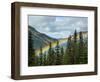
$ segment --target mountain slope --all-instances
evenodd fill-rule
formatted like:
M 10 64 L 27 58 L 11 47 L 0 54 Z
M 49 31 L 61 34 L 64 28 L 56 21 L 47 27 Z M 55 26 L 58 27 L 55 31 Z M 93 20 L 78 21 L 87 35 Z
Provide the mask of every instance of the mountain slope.
M 40 47 L 43 47 L 47 45 L 51 42 L 57 41 L 57 39 L 52 38 L 48 36 L 45 34 L 38 32 L 34 27 L 28 26 L 28 33 L 31 33 L 33 35 L 31 36 L 33 41 L 34 41 L 34 48 L 36 49 L 40 49 Z

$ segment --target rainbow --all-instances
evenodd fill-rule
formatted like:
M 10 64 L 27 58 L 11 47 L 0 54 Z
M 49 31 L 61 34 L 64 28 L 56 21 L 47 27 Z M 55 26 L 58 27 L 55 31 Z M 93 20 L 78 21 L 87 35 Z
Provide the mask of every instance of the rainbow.
M 68 38 L 64 38 L 59 40 L 59 44 L 62 44 L 68 41 Z M 42 49 L 42 53 L 43 53 L 49 50 L 49 43 L 48 45 L 43 47 Z M 89 36 L 87 34 L 89 33 L 86 32 L 82 32 L 83 36 L 83 38 Z M 56 47 L 57 43 L 57 41 L 53 41 L 55 42 L 52 42 L 52 47 Z M 38 49 L 35 51 L 36 55 L 39 55 L 40 53 L 40 49 Z M 77 37 L 79 40 L 79 34 L 78 32 Z M 73 35 L 71 37 L 73 40 Z
M 63 43 L 67 42 L 68 39 L 66 38 L 62 39 L 59 40 L 59 44 L 63 44 Z M 43 53 L 49 50 L 49 43 L 47 46 L 43 47 L 42 52 Z M 53 41 L 55 42 L 52 42 L 52 47 L 56 47 L 57 43 L 57 41 Z M 39 55 L 40 51 L 40 49 L 38 49 L 34 52 L 38 55 Z

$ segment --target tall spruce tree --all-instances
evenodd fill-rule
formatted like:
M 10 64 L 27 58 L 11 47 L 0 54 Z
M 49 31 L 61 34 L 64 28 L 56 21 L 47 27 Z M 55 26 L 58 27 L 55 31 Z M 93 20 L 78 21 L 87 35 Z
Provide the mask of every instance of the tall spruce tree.
M 50 41 L 49 45 L 48 58 L 48 65 L 54 65 L 55 58 L 54 60 L 55 56 L 54 58 L 55 54 L 54 56 L 55 53 L 53 48 L 52 47 L 52 43 Z
M 77 31 L 75 30 L 73 37 L 71 36 L 68 37 L 67 45 L 66 50 L 64 57 L 64 64 L 86 64 L 88 62 L 87 51 L 88 53 L 88 49 L 87 46 L 88 48 L 87 44 L 88 46 L 87 42 L 88 40 L 86 37 L 84 40 L 82 32 L 79 32 L 79 39 L 77 36 Z
M 61 55 L 60 60 L 61 58 L 61 63 L 64 64 L 63 60 L 64 62 L 64 49 L 65 48 L 61 47 Z
M 78 53 L 77 48 L 78 50 L 77 43 L 77 32 L 76 29 L 73 36 L 70 35 L 67 42 L 66 55 L 66 62 L 67 60 L 66 64 L 76 64 L 77 62 L 77 55 Z
M 77 62 L 77 56 L 78 52 L 77 41 L 77 31 L 75 30 L 73 38 L 73 50 L 72 48 L 73 52 L 73 55 L 72 60 L 73 60 L 72 64 L 76 64 Z
M 72 64 L 73 60 L 72 62 L 72 45 L 71 34 L 68 38 L 66 49 L 64 60 L 64 63 L 67 64 Z
M 35 56 L 35 66 L 39 66 L 39 57 L 37 56 Z
M 42 46 L 40 48 L 40 52 L 39 59 L 40 59 L 39 63 L 42 67 L 43 63 L 43 53 Z
M 28 65 L 30 66 L 34 66 L 35 64 L 35 54 L 34 41 L 32 38 L 32 34 L 29 30 L 28 35 Z
M 78 59 L 80 64 L 83 63 L 83 43 L 84 45 L 83 40 L 82 32 L 80 32 L 79 35 L 79 58 Z
M 87 40 L 84 41 L 83 39 L 83 35 L 81 31 L 79 34 L 80 38 L 79 43 L 79 63 L 82 64 L 87 63 Z
M 61 65 L 62 61 L 61 63 L 61 59 L 60 56 L 61 58 L 60 46 L 59 45 L 59 41 L 57 41 L 56 50 L 55 48 L 56 52 L 56 65 Z
M 46 65 L 47 65 L 47 54 L 45 52 L 43 55 L 43 64 Z
M 84 64 L 87 64 L 88 62 L 88 38 L 87 38 L 84 43 L 84 53 L 83 51 L 84 57 Z

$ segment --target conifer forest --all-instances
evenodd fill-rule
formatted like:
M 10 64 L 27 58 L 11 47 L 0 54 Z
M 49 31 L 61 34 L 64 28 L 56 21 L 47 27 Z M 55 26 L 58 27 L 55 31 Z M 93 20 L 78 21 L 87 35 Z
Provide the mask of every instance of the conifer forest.
M 57 65 L 64 65 L 79 64 L 87 64 L 88 62 L 88 55 L 87 55 L 88 50 L 87 46 L 88 48 L 87 40 L 88 40 L 87 36 L 87 32 L 77 32 L 77 30 L 75 30 L 74 33 L 67 38 L 66 39 L 64 42 L 64 45 L 61 45 L 61 43 L 59 39 L 57 39 L 53 41 L 51 40 L 52 41 L 48 41 L 47 45 L 45 47 L 48 46 L 48 49 L 44 51 L 43 52 L 44 48 L 44 46 L 40 44 L 38 42 L 36 45 L 36 38 L 32 37 L 34 36 L 30 30 L 28 33 L 28 66 L 42 66 Z M 39 44 L 39 47 L 38 48 L 35 47 Z M 53 46 L 54 44 L 52 43 L 55 43 L 55 46 Z M 40 38 L 37 40 L 41 40 Z M 37 48 L 38 50 L 38 51 L 37 53 Z M 42 35 L 41 33 L 40 35 Z M 42 39 L 44 39 L 43 37 Z

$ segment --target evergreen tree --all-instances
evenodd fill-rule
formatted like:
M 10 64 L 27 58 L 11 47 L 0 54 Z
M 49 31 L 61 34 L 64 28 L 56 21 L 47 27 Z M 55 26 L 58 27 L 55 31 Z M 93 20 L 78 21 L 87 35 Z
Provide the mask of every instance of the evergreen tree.
M 79 33 L 80 38 L 79 43 L 79 63 L 81 64 L 84 63 L 82 64 L 87 63 L 87 41 L 84 42 L 82 32 Z
M 37 56 L 35 56 L 35 66 L 39 66 L 39 57 Z
M 56 58 L 54 48 L 52 48 L 52 58 L 51 56 L 52 60 L 52 65 L 55 65 L 56 61 L 55 58 L 56 60 L 55 56 Z
M 77 56 L 78 52 L 77 41 L 77 31 L 75 30 L 73 37 L 70 35 L 67 42 L 66 55 L 65 59 L 66 57 L 66 64 L 76 64 L 77 62 Z
M 73 56 L 72 60 L 73 58 L 73 63 L 71 64 L 76 64 L 77 62 L 77 56 L 78 52 L 77 41 L 77 33 L 76 29 L 74 33 L 73 44 Z
M 79 34 L 79 38 L 77 38 L 77 31 L 75 30 L 73 37 L 71 36 L 68 37 L 67 45 L 66 50 L 64 57 L 64 64 L 85 64 L 89 61 L 87 61 L 88 59 L 87 56 L 88 48 L 87 44 L 88 46 L 87 42 L 87 38 L 83 40 L 83 35 L 81 31 Z
M 33 33 L 29 32 L 28 37 L 28 65 L 30 66 L 34 66 L 35 64 L 35 53 L 34 44 L 34 40 L 32 38 L 32 34 Z
M 52 47 L 52 43 L 50 41 L 49 45 L 48 58 L 48 65 L 54 65 L 54 55 L 55 53 L 53 48 Z
M 64 64 L 63 60 L 64 62 L 64 60 L 63 56 L 64 58 L 64 49 L 65 48 L 61 47 L 61 58 L 60 56 L 61 60 L 61 63 Z
M 42 65 L 43 65 L 43 55 L 42 46 L 40 47 L 40 51 L 39 60 L 40 58 L 39 64 Z
M 59 41 L 57 41 L 56 52 L 56 65 L 61 65 L 62 61 L 61 63 L 61 57 L 60 59 L 61 55 L 60 50 Z
M 87 64 L 88 62 L 88 38 L 87 38 L 84 43 L 84 53 L 83 51 L 84 57 L 84 64 Z
M 78 56 L 79 63 L 82 63 L 83 61 L 83 39 L 82 32 L 80 32 L 79 35 L 79 58 Z
M 46 65 L 47 65 L 47 54 L 45 52 L 43 55 L 43 64 Z
M 72 62 L 72 45 L 71 34 L 68 38 L 66 49 L 66 51 L 64 59 L 64 63 L 67 64 L 72 64 L 73 60 Z

